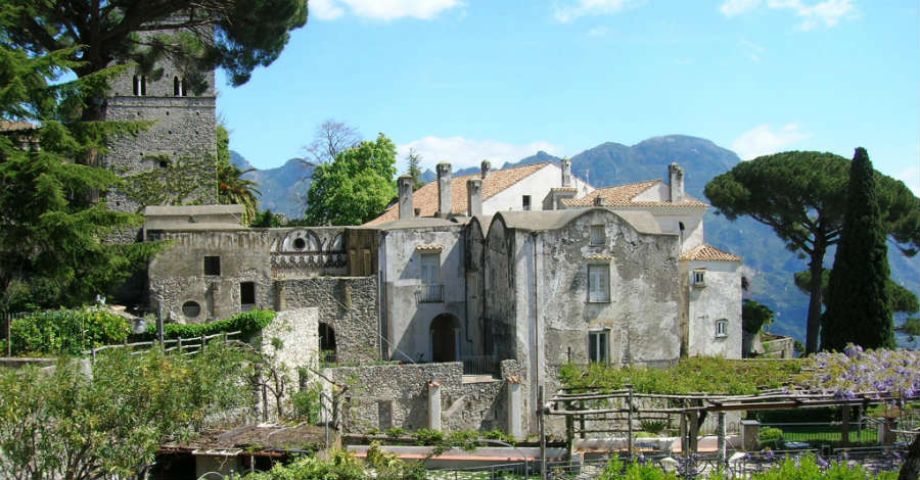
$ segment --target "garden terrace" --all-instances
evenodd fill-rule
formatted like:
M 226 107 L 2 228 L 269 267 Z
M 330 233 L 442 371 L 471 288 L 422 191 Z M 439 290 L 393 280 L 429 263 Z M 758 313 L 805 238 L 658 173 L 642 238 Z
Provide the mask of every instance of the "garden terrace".
M 714 358 L 691 358 L 665 369 L 637 367 L 613 368 L 597 365 L 582 367 L 568 365 L 559 373 L 564 387 L 547 402 L 546 414 L 566 417 L 566 437 L 571 442 L 577 434 L 584 439 L 588 433 L 627 434 L 627 449 L 632 454 L 634 433 L 653 422 L 670 425 L 675 416 L 679 420 L 682 451 L 696 451 L 699 429 L 708 414 L 718 414 L 718 450 L 725 456 L 725 412 L 798 409 L 826 407 L 861 407 L 861 413 L 873 405 L 884 404 L 887 410 L 901 412 L 897 407 L 920 397 L 920 352 L 879 350 L 864 351 L 858 347 L 848 347 L 844 353 L 824 353 L 800 360 L 729 360 Z M 843 444 L 847 443 L 851 408 L 840 408 Z M 889 421 L 895 414 L 883 414 L 881 422 Z

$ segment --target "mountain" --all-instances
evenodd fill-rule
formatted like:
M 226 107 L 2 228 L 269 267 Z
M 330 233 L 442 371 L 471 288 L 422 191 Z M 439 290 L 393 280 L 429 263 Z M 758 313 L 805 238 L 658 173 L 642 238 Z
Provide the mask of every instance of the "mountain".
M 584 151 L 571 158 L 573 173 L 596 186 L 616 185 L 659 178 L 667 181 L 667 165 L 676 161 L 685 168 L 685 188 L 692 195 L 704 201 L 703 188 L 712 178 L 730 169 L 741 160 L 735 153 L 702 138 L 679 135 L 669 135 L 649 139 L 632 146 L 608 142 Z M 787 249 L 771 229 L 747 217 L 731 222 L 710 208 L 705 217 L 705 235 L 707 242 L 721 249 L 740 255 L 744 258 L 744 274 L 751 282 L 751 297 L 775 310 L 776 318 L 771 330 L 776 333 L 791 335 L 804 340 L 808 297 L 794 286 L 793 273 L 807 269 L 807 261 Z M 293 158 L 280 168 L 254 172 L 250 178 L 258 182 L 263 195 L 262 206 L 295 218 L 302 216 L 305 198 L 314 166 Z M 889 258 L 893 279 L 915 293 L 920 293 L 920 260 L 903 257 L 894 246 L 889 246 Z M 559 162 L 559 158 L 541 151 L 516 162 L 503 164 L 502 168 L 544 162 Z M 478 166 L 456 171 L 455 175 L 471 174 L 480 171 Z M 427 169 L 421 177 L 427 181 L 434 181 L 436 174 Z M 249 165 L 243 158 L 232 152 L 237 166 Z M 824 259 L 828 267 L 833 264 L 833 250 Z
M 259 209 L 269 209 L 276 213 L 281 213 L 288 217 L 293 219 L 302 217 L 306 206 L 306 198 L 315 165 L 300 158 L 292 158 L 280 167 L 263 170 L 254 169 L 250 172 L 245 174 L 244 178 L 255 181 L 260 192 L 259 201 Z M 254 167 L 241 155 L 231 150 L 231 162 L 239 168 L 246 170 Z

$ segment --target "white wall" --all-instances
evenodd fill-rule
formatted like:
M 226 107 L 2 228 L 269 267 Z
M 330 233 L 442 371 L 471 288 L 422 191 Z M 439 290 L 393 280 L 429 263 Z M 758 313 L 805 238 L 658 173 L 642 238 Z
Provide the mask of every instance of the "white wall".
M 552 188 L 562 187 L 562 170 L 558 165 L 552 164 L 547 165 L 503 191 L 483 201 L 483 215 L 492 215 L 500 211 L 522 211 L 522 196 L 531 195 L 531 210 L 543 210 L 543 201 Z M 573 184 L 577 189 L 576 198 L 580 198 L 593 189 L 582 180 L 572 176 Z
M 742 346 L 741 301 L 741 264 L 734 262 L 708 262 L 694 261 L 689 263 L 689 276 L 696 269 L 705 269 L 705 287 L 693 287 L 692 281 L 688 281 L 689 289 L 689 356 L 720 356 L 726 358 L 741 358 Z M 723 337 L 716 337 L 716 322 L 721 319 L 728 320 L 726 331 L 727 335 Z

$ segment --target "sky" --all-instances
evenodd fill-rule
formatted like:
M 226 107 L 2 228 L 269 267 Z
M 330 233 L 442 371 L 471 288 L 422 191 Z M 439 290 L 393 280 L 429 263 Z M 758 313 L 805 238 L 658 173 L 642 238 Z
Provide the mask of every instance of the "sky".
M 877 169 L 904 181 L 920 196 L 920 1 L 903 0 L 310 0 L 308 25 L 293 32 L 282 55 L 268 67 L 255 70 L 249 83 L 234 89 L 218 71 L 218 114 L 231 133 L 231 147 L 260 169 L 278 167 L 290 158 L 303 156 L 319 124 L 330 118 L 353 126 L 368 140 L 383 132 L 400 147 L 399 172 L 405 171 L 404 155 L 414 147 L 426 168 L 447 160 L 456 168 L 475 165 L 487 158 L 496 166 L 542 151 L 568 157 L 607 141 L 632 145 L 654 136 L 680 134 L 702 137 L 734 151 L 744 160 L 784 150 L 830 151 L 851 158 L 855 147 L 866 147 Z

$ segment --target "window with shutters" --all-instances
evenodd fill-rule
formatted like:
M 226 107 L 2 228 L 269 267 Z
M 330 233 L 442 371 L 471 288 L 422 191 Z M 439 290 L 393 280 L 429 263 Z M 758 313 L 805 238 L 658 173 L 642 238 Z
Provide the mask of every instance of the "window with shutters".
M 440 252 L 435 253 L 424 253 L 420 254 L 420 285 L 417 294 L 419 303 L 434 303 L 443 301 L 443 286 L 440 282 Z
M 606 243 L 606 234 L 605 230 L 604 225 L 591 225 L 590 230 L 590 245 L 602 245 Z
M 608 303 L 610 300 L 610 264 L 588 264 L 588 303 Z
M 588 338 L 589 342 L 589 347 L 588 351 L 589 355 L 589 361 L 592 363 L 600 363 L 604 364 L 608 363 L 609 339 L 609 330 L 605 330 L 591 331 L 590 330 Z

